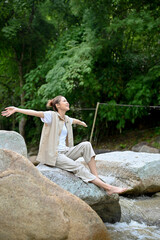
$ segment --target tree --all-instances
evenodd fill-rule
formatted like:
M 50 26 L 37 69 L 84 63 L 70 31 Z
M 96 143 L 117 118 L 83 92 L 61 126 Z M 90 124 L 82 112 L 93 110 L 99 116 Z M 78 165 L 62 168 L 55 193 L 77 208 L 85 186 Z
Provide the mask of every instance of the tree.
M 25 82 L 25 75 L 32 69 L 36 67 L 39 62 L 44 57 L 46 49 L 51 40 L 53 41 L 56 33 L 54 31 L 54 25 L 44 18 L 40 11 L 40 9 L 45 2 L 42 0 L 30 0 L 26 1 L 22 0 L 14 1 L 13 0 L 1 2 L 0 9 L 1 7 L 1 17 L 0 15 L 1 23 L 0 27 L 1 29 L 0 40 L 1 50 L 0 54 L 2 59 L 1 67 L 0 71 L 3 78 L 4 83 L 6 79 L 10 79 L 9 84 L 12 85 L 13 78 L 16 84 L 16 88 L 14 92 L 14 99 L 13 103 L 22 107 L 26 106 L 25 105 L 25 92 L 23 89 Z M 19 129 L 20 133 L 24 136 L 24 127 L 26 123 L 26 118 L 23 116 L 19 122 Z M 13 95 L 13 89 L 11 93 Z
M 18 7 L 19 1 L 11 1 L 11 7 L 7 6 L 6 8 L 2 5 L 4 9 L 1 25 L 1 40 L 3 52 L 2 56 L 4 64 L 0 71 L 2 76 L 9 77 L 9 82 L 19 78 L 15 76 L 22 76 L 22 93 L 25 93 L 25 107 L 40 108 L 45 109 L 45 105 L 48 99 L 60 94 L 65 95 L 72 105 L 76 107 L 87 107 L 91 108 L 95 107 L 97 102 L 106 102 L 111 106 L 100 106 L 96 134 L 99 137 L 101 132 L 110 133 L 116 127 L 121 132 L 127 125 L 132 126 L 132 124 L 148 115 L 148 111 L 143 108 L 118 108 L 112 105 L 119 103 L 125 104 L 160 105 L 160 83 L 159 79 L 160 75 L 160 67 L 159 56 L 160 48 L 158 31 L 160 18 L 160 8 L 158 0 L 151 2 L 147 0 L 140 1 L 134 0 L 97 0 L 99 1 L 83 0 L 46 0 L 44 1 L 20 1 L 23 7 Z M 93 112 L 75 112 L 75 108 L 71 108 L 75 116 L 86 120 L 89 126 L 88 133 L 89 134 L 93 119 Z M 20 88 L 15 80 L 16 93 Z M 9 60 L 5 58 L 5 51 L 8 51 Z M 6 71 L 7 61 L 9 61 L 10 68 Z M 16 5 L 17 12 L 13 9 Z M 17 99 L 18 93 L 13 100 Z M 14 66 L 17 66 L 16 71 Z

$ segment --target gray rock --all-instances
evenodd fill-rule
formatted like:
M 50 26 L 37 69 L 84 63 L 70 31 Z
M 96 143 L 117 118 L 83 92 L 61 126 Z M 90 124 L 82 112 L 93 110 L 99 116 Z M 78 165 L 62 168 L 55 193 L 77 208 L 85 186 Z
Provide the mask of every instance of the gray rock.
M 118 201 L 119 198 L 117 194 L 111 195 L 113 196 L 108 196 L 104 190 L 98 187 L 91 183 L 86 183 L 84 182 L 73 174 L 55 167 L 50 167 L 42 164 L 38 164 L 37 168 L 40 172 L 53 182 L 57 184 L 64 189 L 70 192 L 83 200 L 93 208 L 103 220 L 103 221 L 112 223 L 120 220 L 120 207 Z
M 26 157 L 27 157 L 27 148 L 23 137 L 18 133 L 14 131 L 10 131 L 0 130 L 0 149 L 6 149 L 11 150 L 20 154 Z
M 141 223 L 145 223 L 148 225 L 155 225 L 160 227 L 160 195 L 157 194 L 151 197 L 145 197 L 145 196 L 135 199 L 128 199 L 124 197 L 120 197 L 121 213 L 121 222 L 125 222 L 130 223 L 132 219 L 133 220 Z
M 98 154 L 110 152 L 112 151 L 109 149 L 94 149 L 95 153 L 96 154 Z
M 145 145 L 147 145 L 147 142 L 141 142 L 135 145 L 131 148 L 132 151 L 139 152 L 141 148 Z
M 160 144 L 160 136 L 158 136 L 157 138 L 156 136 L 155 142 Z
M 139 195 L 147 193 L 155 193 L 160 191 L 160 154 L 146 153 L 138 153 L 130 151 L 126 151 L 122 152 L 113 152 L 104 154 L 100 154 L 96 156 L 96 161 L 99 175 L 105 176 L 103 178 L 109 183 L 113 185 L 124 187 L 129 187 L 133 189 L 129 191 L 128 190 L 128 194 L 135 195 Z M 78 161 L 81 161 L 85 164 L 82 158 Z
M 140 152 L 155 153 L 159 153 L 160 152 L 159 149 L 158 149 L 148 146 L 146 142 L 143 142 L 139 143 L 134 146 L 133 146 L 131 150 L 136 152 Z
M 139 151 L 140 152 L 153 153 L 159 153 L 160 152 L 159 149 L 158 149 L 151 147 L 150 147 L 146 145 L 144 145 L 144 147 L 143 145 Z

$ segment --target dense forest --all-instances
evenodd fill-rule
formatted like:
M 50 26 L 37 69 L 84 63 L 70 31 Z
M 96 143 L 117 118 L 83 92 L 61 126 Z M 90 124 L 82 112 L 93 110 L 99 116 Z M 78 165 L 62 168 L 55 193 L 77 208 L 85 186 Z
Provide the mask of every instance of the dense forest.
M 97 102 L 109 104 L 99 106 L 94 137 L 98 138 L 110 135 L 116 132 L 120 134 L 123 130 L 138 128 L 140 124 L 146 127 L 154 127 L 159 125 L 160 110 L 152 108 L 119 107 L 115 104 L 154 106 L 160 105 L 160 6 L 159 0 L 99 0 L 95 1 L 91 0 L 1 0 L 0 5 L 0 107 L 1 112 L 6 106 L 13 106 L 46 111 L 47 100 L 59 95 L 64 95 L 70 103 L 71 109 L 68 115 L 81 119 L 89 125 L 87 129 L 78 128 L 74 129 L 77 142 L 83 139 L 88 139 L 90 134 L 94 116 L 94 112 Z M 9 118 L 0 117 L 0 129 L 19 131 L 25 138 L 28 143 L 35 144 L 39 141 L 42 123 L 39 119 L 20 114 L 16 114 Z

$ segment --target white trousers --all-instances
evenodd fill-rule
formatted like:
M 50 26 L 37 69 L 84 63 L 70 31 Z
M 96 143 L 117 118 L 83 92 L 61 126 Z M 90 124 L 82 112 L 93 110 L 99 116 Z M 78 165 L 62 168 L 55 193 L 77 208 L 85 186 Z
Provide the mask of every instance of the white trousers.
M 88 182 L 93 180 L 97 177 L 91 173 L 83 164 L 77 161 L 74 160 L 76 160 L 80 157 L 83 157 L 86 163 L 88 163 L 91 159 L 91 157 L 95 156 L 95 153 L 90 142 L 86 141 L 79 144 L 66 150 L 67 151 L 62 151 L 58 153 L 58 157 L 55 166 L 59 168 L 63 169 L 67 171 L 73 172 L 77 177 L 81 178 L 84 182 Z

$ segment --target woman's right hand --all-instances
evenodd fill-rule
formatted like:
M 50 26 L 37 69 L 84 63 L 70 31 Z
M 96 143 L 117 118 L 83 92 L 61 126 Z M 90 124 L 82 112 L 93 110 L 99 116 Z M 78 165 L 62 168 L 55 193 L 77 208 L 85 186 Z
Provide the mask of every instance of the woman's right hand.
M 2 111 L 1 115 L 4 116 L 8 117 L 16 112 L 17 108 L 13 106 L 5 108 L 5 111 Z

